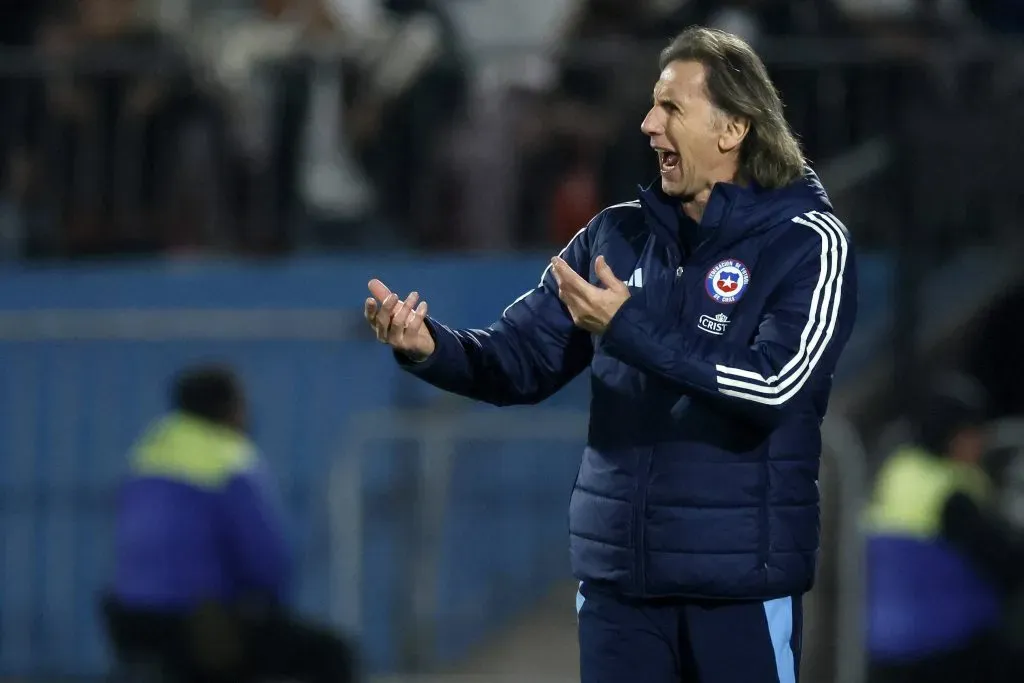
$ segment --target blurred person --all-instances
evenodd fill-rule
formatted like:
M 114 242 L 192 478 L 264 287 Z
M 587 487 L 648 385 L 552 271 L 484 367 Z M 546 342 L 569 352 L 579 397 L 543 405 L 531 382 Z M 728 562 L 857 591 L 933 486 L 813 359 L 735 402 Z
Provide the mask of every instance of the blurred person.
M 771 3 L 764 0 L 728 0 L 719 4 L 710 13 L 708 24 L 715 27 L 738 35 L 756 48 L 764 35 L 765 30 L 759 10 Z
M 558 242 L 563 243 L 570 241 L 578 230 L 578 226 L 587 223 L 592 216 L 600 210 L 600 201 L 596 175 L 593 169 L 593 162 L 588 161 L 587 150 L 580 150 L 573 154 L 576 158 L 561 179 L 553 194 L 551 223 L 554 237 Z
M 204 26 L 206 56 L 228 101 L 235 144 L 240 153 L 245 179 L 243 197 L 245 220 L 249 222 L 251 247 L 276 249 L 315 246 L 359 238 L 376 205 L 376 191 L 357 157 L 345 126 L 342 104 L 346 88 L 345 65 L 350 53 L 361 50 L 375 30 L 377 17 L 371 10 L 376 0 L 369 0 L 367 10 L 340 16 L 333 0 L 263 0 L 247 12 L 223 22 L 211 21 Z M 321 223 L 334 223 L 333 234 L 318 234 Z
M 427 305 L 415 291 L 403 301 L 380 281 L 371 279 L 363 313 L 380 341 L 390 346 L 402 368 L 442 389 L 496 405 L 533 404 L 548 398 L 589 367 L 591 371 L 590 433 L 569 505 L 570 552 L 573 571 L 581 582 L 577 601 L 582 682 L 705 683 L 795 681 L 800 662 L 802 597 L 813 585 L 819 538 L 820 424 L 826 410 L 834 369 L 856 317 L 856 266 L 848 235 L 784 120 L 780 100 L 759 58 L 743 40 L 723 32 L 696 27 L 684 31 L 663 51 L 651 108 L 640 125 L 658 159 L 660 177 L 634 201 L 607 208 L 585 225 L 544 272 L 539 286 L 520 297 L 486 330 L 453 330 L 428 317 Z
M 138 657 L 156 659 L 175 680 L 241 682 L 283 678 L 288 680 L 339 683 L 355 680 L 353 653 L 346 642 L 325 630 L 295 617 L 285 604 L 292 578 L 293 557 L 285 537 L 283 513 L 262 459 L 246 432 L 246 402 L 239 382 L 231 371 L 213 365 L 184 370 L 173 386 L 174 411 L 149 426 L 131 455 L 131 474 L 120 490 L 117 508 L 114 583 L 105 604 L 109 632 L 120 657 L 128 661 Z
M 828 38 L 846 29 L 846 19 L 836 0 L 726 0 L 704 3 L 708 18 L 708 23 L 718 28 L 739 34 L 756 47 L 769 38 L 807 37 Z
M 556 51 L 556 77 L 544 96 L 540 113 L 541 135 L 519 149 L 523 165 L 518 198 L 518 221 L 521 241 L 527 244 L 563 244 L 579 229 L 578 213 L 589 211 L 592 216 L 600 206 L 598 197 L 621 196 L 622 192 L 633 194 L 636 176 L 649 161 L 648 150 L 640 148 L 643 140 L 634 135 L 614 135 L 624 130 L 636 130 L 630 113 L 650 96 L 645 83 L 634 78 L 635 66 L 650 63 L 644 41 L 654 38 L 660 45 L 668 35 L 649 31 L 654 15 L 663 20 L 667 12 L 651 0 L 578 0 L 568 19 Z M 689 12 L 692 3 L 684 2 L 689 25 L 704 17 Z
M 387 246 L 402 241 L 395 226 L 411 231 L 424 212 L 426 173 L 447 122 L 458 113 L 464 93 L 462 66 L 458 45 L 443 6 L 428 0 L 267 0 L 260 12 L 213 33 L 212 59 L 221 82 L 238 103 L 236 117 L 242 146 L 253 160 L 258 174 L 253 200 L 263 209 L 255 218 L 269 217 L 276 239 L 294 241 L 293 247 Z
M 362 57 L 360 67 L 354 78 L 351 99 L 347 100 L 346 112 L 360 157 L 386 199 L 378 207 L 389 223 L 402 226 L 415 244 L 430 246 L 449 241 L 450 226 L 434 218 L 445 209 L 433 204 L 432 197 L 446 190 L 438 183 L 434 170 L 442 154 L 441 147 L 450 141 L 454 123 L 464 117 L 467 97 L 467 62 L 462 43 L 445 3 L 438 0 L 379 0 L 388 29 L 386 39 Z
M 952 39 L 967 35 L 981 26 L 972 12 L 969 0 L 834 0 L 851 23 L 878 53 L 921 61 L 927 60 L 936 47 L 947 44 Z
M 980 463 L 985 452 L 984 425 L 988 403 L 982 387 L 970 378 L 955 376 L 936 383 L 917 410 L 915 442 L 896 450 L 879 471 L 868 513 L 868 648 L 872 683 L 959 682 L 993 683 L 1024 680 L 1024 662 L 1002 637 L 1000 630 L 1008 594 L 1024 580 L 1024 542 L 991 510 L 992 483 Z
M 1004 357 L 1000 350 L 1007 348 L 1024 348 L 1024 284 L 1003 295 L 1003 299 L 985 312 L 978 325 L 974 326 L 968 348 L 968 363 L 974 376 L 983 383 L 992 400 L 994 418 L 1018 418 L 1024 416 L 1024 392 L 1021 392 L 1019 378 L 1024 377 L 1024 360 L 1014 354 Z
M 31 118 L 31 79 L 4 72 L 0 77 L 0 260 L 22 257 L 25 244 L 25 222 L 17 203 L 28 181 L 26 161 L 22 152 L 22 136 Z M 50 9 L 48 3 L 20 1 L 0 3 L 0 48 L 12 56 L 31 54 L 39 29 Z
M 36 213 L 48 213 L 56 206 L 57 243 L 41 247 L 44 252 L 83 255 L 159 251 L 175 227 L 168 224 L 172 209 L 180 207 L 175 192 L 181 183 L 181 135 L 195 102 L 196 91 L 188 59 L 176 41 L 136 19 L 134 0 L 84 0 L 48 20 L 40 39 L 40 55 L 53 67 L 41 84 L 36 115 L 25 133 L 24 152 L 32 183 L 24 188 L 23 199 Z
M 443 167 L 451 181 L 448 185 L 449 226 L 456 225 L 453 243 L 464 249 L 489 250 L 565 242 L 552 234 L 569 222 L 555 213 L 553 197 L 558 191 L 552 178 L 572 163 L 550 147 L 554 134 L 564 129 L 590 127 L 601 119 L 598 112 L 556 106 L 561 102 L 574 100 L 559 81 L 559 66 L 571 48 L 568 43 L 585 0 L 521 0 L 513 4 L 502 0 L 479 0 L 473 3 L 446 3 L 465 41 L 474 47 L 468 54 L 471 82 L 465 118 L 453 128 L 454 140 L 446 145 Z M 571 213 L 584 209 L 577 198 L 596 190 L 590 161 L 580 165 L 579 182 L 565 188 L 569 201 L 561 203 Z M 600 154 L 599 145 L 586 144 L 592 153 Z

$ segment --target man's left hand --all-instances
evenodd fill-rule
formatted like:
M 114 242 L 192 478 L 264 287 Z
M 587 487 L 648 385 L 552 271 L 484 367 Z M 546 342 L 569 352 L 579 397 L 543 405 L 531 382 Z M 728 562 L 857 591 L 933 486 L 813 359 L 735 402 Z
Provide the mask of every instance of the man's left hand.
M 552 260 L 552 271 L 559 288 L 558 295 L 567 308 L 575 325 L 592 333 L 601 334 L 605 331 L 614 316 L 630 296 L 628 286 L 616 277 L 603 256 L 598 256 L 595 262 L 595 271 L 603 287 L 592 285 L 575 271 L 562 259 L 556 256 Z

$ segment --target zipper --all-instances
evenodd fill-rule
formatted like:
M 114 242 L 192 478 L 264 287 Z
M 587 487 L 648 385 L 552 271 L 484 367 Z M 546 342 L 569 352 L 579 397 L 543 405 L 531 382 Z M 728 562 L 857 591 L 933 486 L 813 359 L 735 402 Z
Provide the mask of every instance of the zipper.
M 680 252 L 679 258 L 668 263 L 668 269 L 670 273 L 670 281 L 671 285 L 670 290 L 675 301 L 675 310 L 677 319 L 683 315 L 688 298 L 683 278 L 690 261 L 684 261 Z
M 646 596 L 646 567 L 645 518 L 648 484 L 653 461 L 653 448 L 645 448 L 640 453 L 638 460 L 638 472 L 636 489 L 634 497 L 633 521 L 634 525 L 634 585 L 638 596 Z
M 760 524 L 761 532 L 760 536 L 761 540 L 759 546 L 759 558 L 766 576 L 768 567 L 767 560 L 771 551 L 769 521 L 769 496 L 770 462 L 767 456 L 764 459 L 762 470 L 764 491 L 763 496 L 763 500 L 760 509 Z

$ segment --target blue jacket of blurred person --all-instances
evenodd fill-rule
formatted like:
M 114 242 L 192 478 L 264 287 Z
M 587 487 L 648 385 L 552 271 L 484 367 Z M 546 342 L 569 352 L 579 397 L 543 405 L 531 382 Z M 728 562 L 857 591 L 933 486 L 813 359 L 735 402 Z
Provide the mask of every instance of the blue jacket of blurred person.
M 984 451 L 983 429 L 984 398 L 978 389 L 962 381 L 935 390 L 924 403 L 918 423 L 917 445 L 899 448 L 881 468 L 868 512 L 868 648 L 873 663 L 907 663 L 969 648 L 974 641 L 987 637 L 997 628 L 1001 615 L 1001 576 L 1007 556 L 1000 552 L 1006 545 L 994 520 L 988 517 L 985 509 L 992 483 L 979 464 Z
M 231 372 L 213 366 L 188 370 L 177 380 L 174 391 L 175 410 L 149 427 L 131 453 L 131 473 L 120 492 L 117 508 L 114 596 L 124 607 L 182 613 L 206 602 L 235 603 L 257 601 L 280 603 L 289 587 L 292 559 L 284 533 L 283 514 L 255 446 L 245 433 L 245 401 L 240 384 Z

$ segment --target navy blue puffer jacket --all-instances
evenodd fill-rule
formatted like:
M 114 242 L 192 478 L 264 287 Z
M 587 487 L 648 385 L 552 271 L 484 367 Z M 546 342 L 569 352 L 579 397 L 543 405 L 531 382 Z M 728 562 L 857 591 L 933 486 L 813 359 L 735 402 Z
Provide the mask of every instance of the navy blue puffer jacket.
M 499 405 L 539 402 L 590 367 L 592 391 L 589 437 L 570 502 L 570 556 L 576 576 L 628 596 L 730 599 L 766 599 L 803 593 L 812 586 L 819 539 L 818 473 L 821 448 L 820 425 L 826 410 L 836 362 L 852 330 L 856 314 L 856 266 L 850 240 L 813 171 L 779 191 L 716 184 L 699 225 L 684 216 L 678 203 L 655 186 L 641 191 L 639 200 L 602 210 L 561 253 L 576 271 L 597 285 L 593 259 L 603 254 L 617 276 L 630 285 L 631 295 L 602 336 L 575 328 L 548 270 L 537 287 L 515 301 L 489 329 L 456 331 L 429 320 L 438 348 L 421 364 L 398 359 L 406 369 L 442 389 Z

